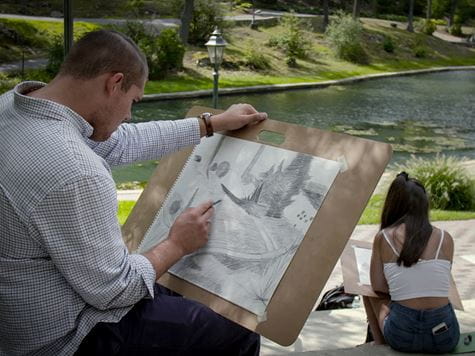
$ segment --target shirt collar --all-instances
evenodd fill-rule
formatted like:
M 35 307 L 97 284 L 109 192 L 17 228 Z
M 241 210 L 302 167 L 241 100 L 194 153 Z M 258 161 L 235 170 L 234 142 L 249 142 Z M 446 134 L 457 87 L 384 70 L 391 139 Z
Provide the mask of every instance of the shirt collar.
M 88 138 L 93 134 L 93 128 L 84 118 L 68 107 L 50 100 L 37 98 L 26 95 L 32 91 L 40 88 L 46 86 L 46 84 L 42 82 L 32 81 L 26 81 L 16 85 L 13 91 L 14 93 L 14 104 L 15 110 L 22 111 L 34 116 L 71 122 L 75 126 L 83 137 Z

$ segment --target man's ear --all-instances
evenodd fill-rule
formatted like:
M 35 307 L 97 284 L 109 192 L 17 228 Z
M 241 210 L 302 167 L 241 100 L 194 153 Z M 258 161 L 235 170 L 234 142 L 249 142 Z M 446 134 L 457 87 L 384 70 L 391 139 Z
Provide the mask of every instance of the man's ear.
M 105 89 L 107 94 L 110 95 L 114 94 L 120 91 L 122 87 L 122 85 L 124 78 L 124 74 L 120 72 L 116 72 L 118 73 L 110 73 L 106 78 Z

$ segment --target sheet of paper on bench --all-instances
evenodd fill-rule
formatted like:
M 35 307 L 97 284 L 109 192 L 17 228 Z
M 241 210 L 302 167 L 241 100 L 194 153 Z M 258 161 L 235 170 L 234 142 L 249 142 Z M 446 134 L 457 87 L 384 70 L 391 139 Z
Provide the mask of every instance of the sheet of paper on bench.
M 365 248 L 353 246 L 357 264 L 359 279 L 359 284 L 371 286 L 370 275 L 370 264 L 371 260 L 372 250 Z

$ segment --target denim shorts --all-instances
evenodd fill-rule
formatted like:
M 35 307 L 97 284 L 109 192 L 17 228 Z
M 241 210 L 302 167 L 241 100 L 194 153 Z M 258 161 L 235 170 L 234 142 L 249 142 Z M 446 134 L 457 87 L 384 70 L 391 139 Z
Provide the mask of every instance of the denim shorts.
M 446 353 L 452 351 L 457 345 L 460 335 L 459 325 L 452 306 L 450 303 L 443 307 L 427 310 L 417 310 L 406 307 L 396 302 L 390 303 L 390 311 L 384 323 L 384 336 L 387 343 L 394 349 L 403 352 L 436 353 Z

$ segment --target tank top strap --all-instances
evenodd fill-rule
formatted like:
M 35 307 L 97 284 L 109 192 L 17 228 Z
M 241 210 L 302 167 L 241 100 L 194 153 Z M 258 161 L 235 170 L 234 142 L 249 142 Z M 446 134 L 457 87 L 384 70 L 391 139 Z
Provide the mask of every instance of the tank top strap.
M 435 259 L 438 259 L 439 255 L 442 245 L 444 238 L 444 230 L 440 229 L 441 233 L 440 241 L 437 249 Z
M 391 242 L 383 228 L 382 232 L 384 237 L 386 241 L 389 245 L 395 254 L 395 255 L 399 257 L 399 254 Z

